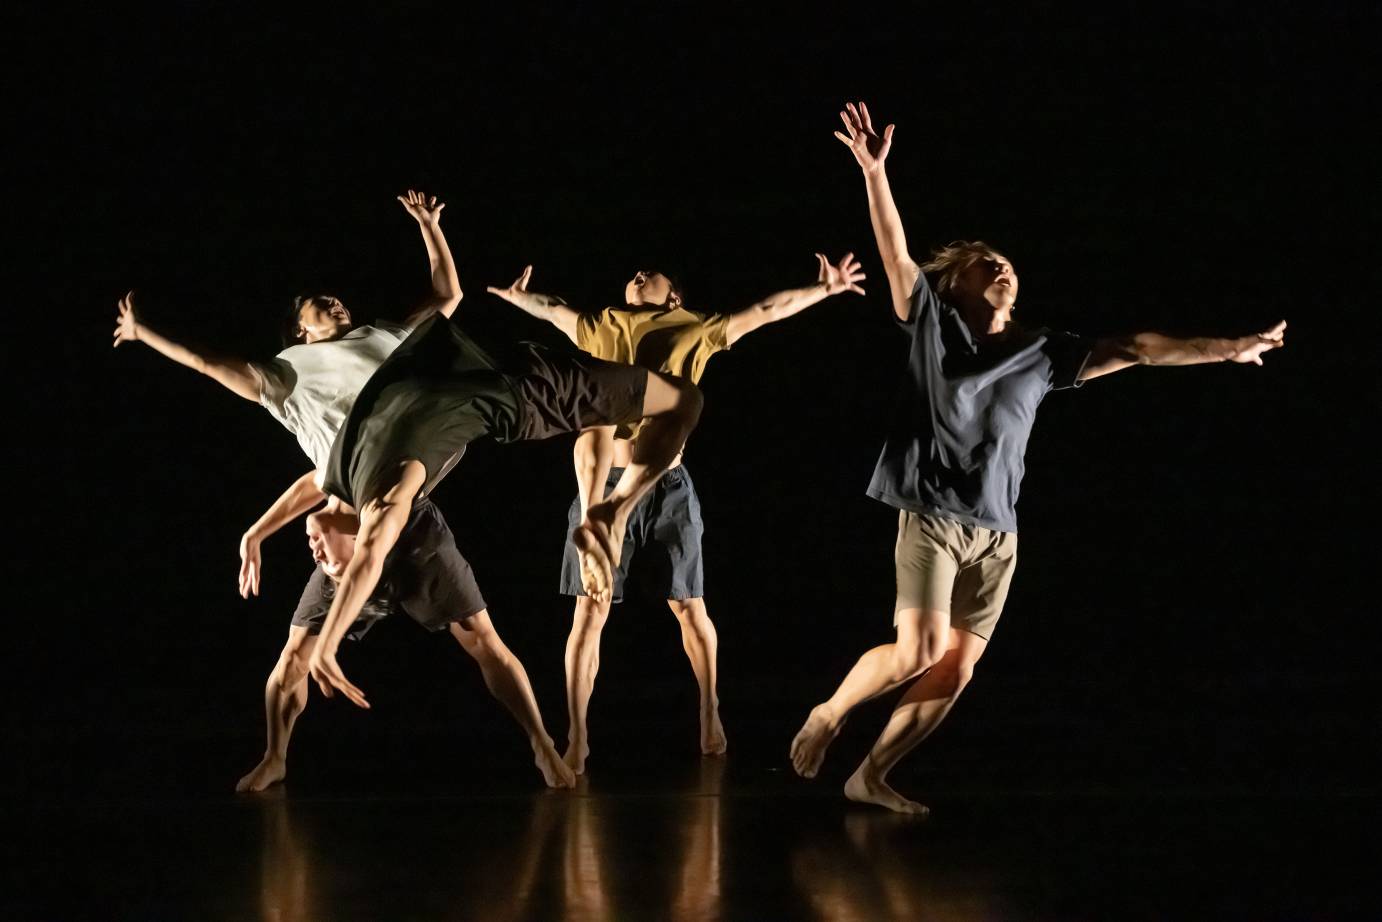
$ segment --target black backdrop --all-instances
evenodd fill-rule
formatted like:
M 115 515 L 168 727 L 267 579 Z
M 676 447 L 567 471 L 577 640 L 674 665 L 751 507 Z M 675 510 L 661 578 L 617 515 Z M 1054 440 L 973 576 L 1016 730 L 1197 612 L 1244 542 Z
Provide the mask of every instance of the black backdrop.
M 1372 730 L 1374 465 L 1365 450 L 1374 421 L 1375 74 L 1367 50 L 1377 14 L 1345 7 L 1068 16 L 1043 3 L 1019 15 L 912 5 L 905 14 L 852 8 L 821 19 L 675 5 L 656 15 L 507 7 L 455 23 L 420 5 L 382 14 L 259 18 L 229 6 L 175 5 L 136 20 L 38 20 L 12 10 L 11 96 L 23 169 L 12 171 L 14 295 L 7 349 L 13 392 L 9 738 L 22 751 L 20 792 L 122 778 L 120 766 L 194 789 L 223 789 L 259 752 L 259 692 L 310 564 L 295 530 L 268 545 L 264 597 L 245 603 L 234 594 L 238 535 L 305 464 L 296 444 L 269 416 L 139 346 L 108 348 L 116 298 L 133 287 L 147 322 L 177 337 L 259 357 L 275 352 L 275 324 L 293 293 L 334 290 L 362 318 L 399 315 L 427 287 L 417 229 L 392 197 L 411 186 L 439 194 L 466 296 L 456 316 L 483 336 L 561 342 L 559 335 L 483 292 L 535 263 L 534 287 L 591 308 L 614 302 L 633 269 L 662 266 L 682 278 L 694 308 L 728 310 L 813 277 L 813 251 L 859 253 L 870 276 L 867 298 L 837 297 L 716 357 L 704 382 L 708 410 L 687 454 L 707 512 L 708 605 L 721 633 L 721 695 L 732 747 L 779 768 L 795 725 L 865 647 L 888 638 L 894 513 L 863 496 L 902 363 L 856 166 L 832 136 L 842 101 L 859 97 L 898 128 L 889 169 L 914 252 L 957 237 L 982 237 L 1010 254 L 1022 278 L 1021 318 L 1093 334 L 1140 329 L 1230 334 L 1291 320 L 1287 346 L 1263 366 L 1130 371 L 1046 401 L 1031 443 L 1022 503 L 1022 561 L 1002 624 L 974 684 L 928 760 L 984 764 L 979 783 L 1346 789 L 1374 785 L 1375 765 L 1361 757 Z M 554 736 L 564 735 L 560 672 L 570 602 L 554 593 L 571 479 L 568 441 L 475 447 L 436 495 L 487 590 L 496 623 L 527 665 Z M 324 776 L 358 760 L 437 748 L 523 772 L 521 751 L 476 755 L 476 739 L 513 733 L 452 645 L 399 620 L 343 659 L 376 705 L 369 717 L 314 703 L 299 739 Z M 615 609 L 593 712 L 596 753 L 691 746 L 693 684 L 666 608 L 646 598 Z M 844 744 L 861 749 L 878 726 L 875 713 Z

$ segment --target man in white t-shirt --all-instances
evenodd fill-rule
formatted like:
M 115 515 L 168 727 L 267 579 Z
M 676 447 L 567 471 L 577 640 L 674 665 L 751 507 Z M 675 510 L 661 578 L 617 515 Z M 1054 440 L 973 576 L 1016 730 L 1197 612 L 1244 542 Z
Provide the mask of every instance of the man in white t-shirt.
M 291 344 L 270 361 L 260 362 L 197 351 L 168 339 L 139 322 L 131 292 L 120 302 L 114 345 L 141 341 L 164 356 L 212 378 L 239 396 L 261 404 L 296 437 L 316 469 L 324 469 L 337 433 L 369 377 L 418 325 L 438 313 L 450 318 L 463 295 L 454 262 L 439 224 L 443 202 L 412 190 L 398 199 L 419 225 L 429 258 L 433 291 L 399 323 L 380 321 L 368 326 L 355 326 L 345 304 L 331 295 L 296 297 L 284 328 L 284 339 Z M 265 687 L 268 745 L 263 761 L 239 781 L 236 790 L 261 790 L 281 780 L 286 774 L 286 747 L 293 723 L 306 705 L 306 680 L 288 681 L 285 673 L 309 638 L 311 632 L 296 624 Z M 492 688 L 497 675 L 500 686 L 518 688 L 519 696 L 531 699 L 532 691 L 521 663 L 508 652 L 495 633 L 492 644 L 472 644 L 457 636 L 463 648 L 475 659 Z M 258 594 L 261 571 L 260 534 L 253 527 L 241 538 L 241 595 Z M 540 762 L 556 763 L 560 768 L 543 774 L 550 785 L 567 786 L 573 781 L 554 751 L 539 753 Z M 551 740 L 539 725 L 533 742 L 551 750 Z

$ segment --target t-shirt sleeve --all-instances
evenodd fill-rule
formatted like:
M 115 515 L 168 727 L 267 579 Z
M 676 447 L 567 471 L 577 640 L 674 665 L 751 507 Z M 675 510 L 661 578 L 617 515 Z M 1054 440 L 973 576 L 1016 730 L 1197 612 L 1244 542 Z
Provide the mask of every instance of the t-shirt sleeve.
M 730 314 L 710 314 L 703 317 L 701 328 L 701 337 L 709 353 L 731 349 L 727 336 L 727 325 L 729 321 Z
M 296 381 L 296 375 L 290 363 L 280 357 L 265 362 L 253 361 L 248 364 L 257 382 L 261 405 L 282 411 L 285 402 L 293 391 Z
M 1093 345 L 1089 339 L 1066 332 L 1046 331 L 1042 349 L 1050 361 L 1050 387 L 1055 390 L 1081 386 L 1079 377 L 1087 362 Z
M 919 272 L 917 280 L 910 297 L 911 310 L 909 316 L 906 320 L 897 317 L 894 311 L 893 317 L 898 326 L 909 332 L 915 328 L 920 320 L 924 318 L 933 318 L 937 315 L 938 303 L 938 298 L 931 286 L 929 280 L 924 272 Z
M 598 312 L 579 314 L 577 320 L 577 334 L 576 341 L 578 348 L 596 357 L 605 357 L 611 354 L 621 334 L 621 328 L 616 321 L 613 308 L 606 308 Z

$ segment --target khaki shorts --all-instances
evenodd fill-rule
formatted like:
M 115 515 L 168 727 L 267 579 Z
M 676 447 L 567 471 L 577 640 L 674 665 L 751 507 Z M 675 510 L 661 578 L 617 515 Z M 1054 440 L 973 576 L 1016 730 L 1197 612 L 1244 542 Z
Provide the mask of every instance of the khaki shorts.
M 895 554 L 897 590 L 894 624 L 897 612 L 911 607 L 950 612 L 951 625 L 989 640 L 1002 610 L 1016 563 L 1017 533 L 997 531 L 932 515 L 915 513 L 901 510 Z

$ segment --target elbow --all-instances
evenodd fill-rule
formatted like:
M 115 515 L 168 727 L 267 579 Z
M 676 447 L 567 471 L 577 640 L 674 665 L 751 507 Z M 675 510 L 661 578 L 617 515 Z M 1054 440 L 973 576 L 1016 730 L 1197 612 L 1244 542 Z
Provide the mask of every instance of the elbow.
M 1148 365 L 1153 364 L 1156 353 L 1156 343 L 1158 338 L 1153 334 L 1140 333 L 1131 336 L 1116 338 L 1109 341 L 1110 349 L 1109 358 L 1120 360 L 1139 365 Z

